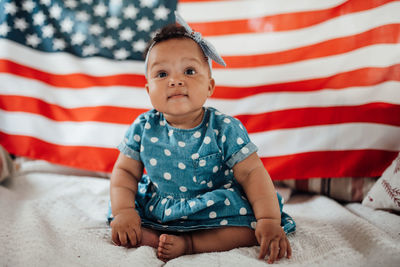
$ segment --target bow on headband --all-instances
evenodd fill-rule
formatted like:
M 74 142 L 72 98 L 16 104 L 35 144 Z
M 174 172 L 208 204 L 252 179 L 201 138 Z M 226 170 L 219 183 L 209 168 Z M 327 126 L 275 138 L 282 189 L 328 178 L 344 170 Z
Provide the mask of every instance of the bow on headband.
M 195 41 L 201 48 L 204 53 L 208 59 L 208 63 L 210 67 L 210 71 L 211 69 L 211 61 L 210 59 L 214 60 L 215 62 L 225 67 L 227 65 L 226 64 L 222 58 L 218 53 L 213 45 L 209 42 L 202 38 L 201 33 L 193 31 L 190 27 L 176 11 L 174 12 L 176 19 L 176 21 L 186 29 L 187 35 L 184 35 Z M 147 53 L 145 60 L 145 74 L 147 78 L 147 71 L 148 59 L 150 51 L 155 44 L 156 43 L 152 43 Z

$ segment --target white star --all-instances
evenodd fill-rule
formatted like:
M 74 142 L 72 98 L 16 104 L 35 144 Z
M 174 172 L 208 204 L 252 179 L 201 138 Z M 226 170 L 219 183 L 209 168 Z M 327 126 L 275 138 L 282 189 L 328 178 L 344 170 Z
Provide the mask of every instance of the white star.
M 142 19 L 138 20 L 136 24 L 137 24 L 137 27 L 139 31 L 146 31 L 146 32 L 150 31 L 151 25 L 152 27 L 153 22 L 148 19 L 147 17 L 143 17 Z
M 86 40 L 86 36 L 82 33 L 80 32 L 78 32 L 74 34 L 71 37 L 71 44 L 74 45 L 82 45 L 82 43 Z
M 65 6 L 72 9 L 76 8 L 77 4 L 78 3 L 74 0 L 66 0 L 65 2 Z
M 101 46 L 106 48 L 111 49 L 116 43 L 116 41 L 111 37 L 110 36 L 103 38 L 101 41 Z
M 61 29 L 63 32 L 67 32 L 68 33 L 72 32 L 73 27 L 74 25 L 73 21 L 69 18 L 67 18 L 62 21 L 61 20 L 60 26 L 61 24 Z
M 104 5 L 104 3 L 101 3 L 97 5 L 94 8 L 94 14 L 98 16 L 104 17 L 106 15 L 107 11 L 107 6 Z
M 77 14 L 76 16 L 77 20 L 84 22 L 87 22 L 89 19 L 89 15 L 84 11 L 80 11 L 75 14 Z
M 5 3 L 4 6 L 4 12 L 7 14 L 15 15 L 16 11 L 17 13 L 17 8 L 15 4 L 12 2 L 10 3 Z
M 94 2 L 91 0 L 82 0 L 82 2 L 87 4 L 90 5 Z
M 155 0 L 140 0 L 140 6 L 142 7 L 146 7 L 150 8 L 154 7 L 155 3 Z
M 168 15 L 170 12 L 170 10 L 164 6 L 159 6 L 159 7 L 153 10 L 154 16 L 155 14 L 154 18 L 158 20 L 167 20 L 168 16 Z
M 135 42 L 134 41 L 133 47 L 134 51 L 139 52 L 143 52 L 145 50 L 146 46 L 146 42 L 142 39 L 139 40 Z
M 66 45 L 65 41 L 62 39 L 61 39 L 55 38 L 57 39 L 53 39 L 53 46 L 54 50 L 61 50 L 65 49 Z
M 123 41 L 123 40 L 127 41 L 131 41 L 133 37 L 135 34 L 136 33 L 129 28 L 127 26 L 126 28 L 122 30 L 119 32 L 120 36 L 120 40 Z
M 58 5 L 57 4 L 53 5 L 53 6 L 49 8 L 50 17 L 57 19 L 60 19 L 62 11 L 62 8 Z
M 35 3 L 31 0 L 27 0 L 25 1 L 24 1 L 22 5 L 22 9 L 28 12 L 29 13 L 33 12 L 32 11 L 35 7 Z
M 0 36 L 6 36 L 11 29 L 10 28 L 6 22 L 2 22 L 4 23 L 0 24 Z
M 49 24 L 42 27 L 42 29 L 43 35 L 42 33 L 43 38 L 52 38 L 54 34 L 55 29 L 54 28 L 51 24 Z
M 27 23 L 24 18 L 15 18 L 14 22 L 15 28 L 21 31 L 23 31 L 28 27 Z
M 40 0 L 40 4 L 41 3 L 44 5 L 49 6 L 51 4 L 51 0 Z
M 36 25 L 43 25 L 45 20 L 45 16 L 43 12 L 41 11 L 37 12 L 37 13 L 33 15 L 33 23 Z
M 90 46 L 85 46 L 82 51 L 82 53 L 85 57 L 86 56 L 92 55 L 98 52 L 98 49 L 92 44 L 88 45 Z
M 33 35 L 27 35 L 26 40 L 27 38 L 27 44 L 35 48 L 41 43 L 41 41 L 39 37 L 35 34 L 31 34 Z
M 93 35 L 99 35 L 103 32 L 103 28 L 98 24 L 94 24 L 89 27 L 89 32 Z
M 137 15 L 139 12 L 139 11 L 136 7 L 132 5 L 128 5 L 123 11 L 124 14 L 124 18 L 127 19 L 135 19 Z
M 129 52 L 124 48 L 119 49 L 114 52 L 114 57 L 119 60 L 121 60 L 125 59 L 129 56 Z
M 107 27 L 113 29 L 117 29 L 121 22 L 122 21 L 118 18 L 114 16 L 107 18 L 106 21 Z

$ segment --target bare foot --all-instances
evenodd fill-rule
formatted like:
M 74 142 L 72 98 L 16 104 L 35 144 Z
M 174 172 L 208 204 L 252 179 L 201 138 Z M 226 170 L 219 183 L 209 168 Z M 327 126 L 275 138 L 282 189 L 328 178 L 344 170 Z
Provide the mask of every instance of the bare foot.
M 142 228 L 142 239 L 140 244 L 138 245 L 141 246 L 150 246 L 154 248 L 158 248 L 159 242 L 159 236 L 158 232 L 155 231 L 150 229 L 144 228 Z
M 163 234 L 159 236 L 158 252 L 157 254 L 159 259 L 165 262 L 185 254 L 190 254 L 192 250 L 192 246 L 191 239 L 189 235 L 179 235 L 181 236 L 173 235 Z

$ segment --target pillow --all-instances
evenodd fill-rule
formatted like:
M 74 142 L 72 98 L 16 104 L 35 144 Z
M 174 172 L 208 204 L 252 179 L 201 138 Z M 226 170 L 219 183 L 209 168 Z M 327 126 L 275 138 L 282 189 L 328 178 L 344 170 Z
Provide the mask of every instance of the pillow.
M 367 195 L 362 202 L 363 205 L 371 207 L 375 209 L 387 209 L 391 210 L 400 211 L 400 152 L 397 157 L 388 168 L 384 171 L 382 175 L 376 183 L 370 190 Z
M 299 180 L 294 179 L 275 181 L 279 184 L 287 186 L 292 189 L 297 191 L 311 193 L 315 193 L 328 196 L 336 200 L 343 202 L 361 202 L 378 179 L 377 177 L 345 177 L 341 178 L 315 178 Z

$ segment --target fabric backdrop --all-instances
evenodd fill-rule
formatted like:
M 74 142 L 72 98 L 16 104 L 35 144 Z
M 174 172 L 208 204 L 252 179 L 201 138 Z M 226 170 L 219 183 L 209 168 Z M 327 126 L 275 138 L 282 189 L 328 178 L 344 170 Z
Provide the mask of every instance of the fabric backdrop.
M 216 91 L 207 104 L 236 117 L 245 124 L 253 141 L 259 148 L 259 154 L 273 179 L 303 179 L 312 177 L 379 176 L 400 150 L 400 1 L 376 0 L 372 1 L 358 0 L 223 0 L 182 0 L 178 2 L 164 0 L 64 0 L 25 0 L 17 1 L 1 0 L 0 5 L 0 142 L 10 153 L 90 170 L 110 172 L 118 153 L 116 148 L 128 126 L 139 114 L 152 108 L 144 87 L 145 83 L 142 53 L 146 43 L 157 28 L 174 21 L 173 10 L 177 9 L 189 24 L 215 45 L 228 65 L 225 69 L 215 64 L 213 74 L 217 84 Z

